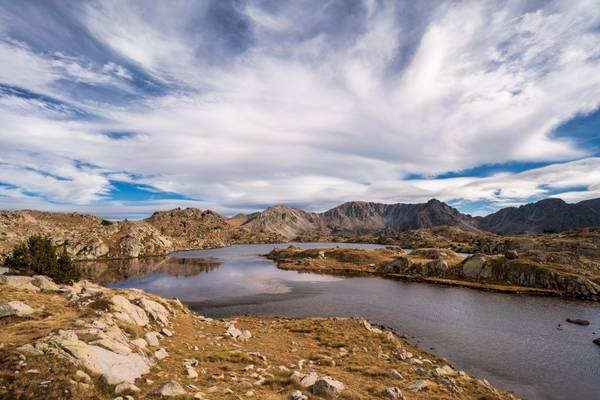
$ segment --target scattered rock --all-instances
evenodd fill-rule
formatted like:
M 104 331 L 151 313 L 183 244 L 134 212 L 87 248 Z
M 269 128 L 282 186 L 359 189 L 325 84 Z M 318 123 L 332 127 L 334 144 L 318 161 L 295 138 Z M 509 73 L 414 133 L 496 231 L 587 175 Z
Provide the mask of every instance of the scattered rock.
M 32 292 L 38 292 L 41 290 L 37 286 L 33 285 L 33 277 L 22 276 L 12 275 L 0 275 L 0 284 L 2 284 L 16 288 Z
M 115 387 L 115 394 L 123 394 L 128 393 L 133 394 L 138 393 L 141 391 L 138 387 L 131 383 L 124 383 L 126 382 L 119 384 Z
M 600 338 L 597 338 L 593 340 L 593 343 L 600 346 Z
M 153 347 L 158 347 L 160 344 L 159 340 L 161 337 L 160 333 L 156 332 L 147 332 L 144 337 L 148 344 Z
M 402 400 L 406 399 L 405 398 L 403 394 L 399 388 L 397 387 L 388 387 L 384 389 L 382 393 L 383 397 L 391 399 Z
M 161 348 L 155 352 L 154 355 L 157 359 L 161 360 L 167 357 L 168 357 L 168 352 L 163 348 Z
M 311 389 L 314 394 L 322 394 L 339 395 L 344 390 L 344 386 L 342 382 L 335 380 L 329 376 L 325 376 L 317 379 L 317 381 L 313 384 Z
M 124 297 L 120 295 L 115 295 L 110 299 L 111 307 L 115 312 L 115 316 L 120 319 L 125 321 L 134 323 L 139 326 L 146 326 L 149 322 L 148 316 L 144 310 L 140 307 L 131 303 Z
M 54 291 L 58 291 L 59 290 L 59 286 L 54 283 L 51 279 L 45 276 L 41 275 L 35 275 L 32 280 L 31 283 L 42 290 Z
M 61 348 L 72 356 L 82 364 L 87 369 L 94 373 L 101 374 L 108 384 L 115 385 L 123 382 L 134 383 L 135 379 L 149 372 L 150 368 L 150 363 L 146 358 L 138 354 L 134 353 L 127 355 L 118 354 L 98 346 L 88 344 L 78 339 L 77 335 L 72 331 L 59 331 L 50 338 L 51 343 Z
M 576 318 L 574 317 L 569 317 L 565 319 L 567 320 L 565 321 L 574 324 L 583 326 L 587 326 L 591 323 L 588 320 Z
M 405 379 L 396 369 L 392 368 L 391 367 L 388 371 L 393 377 L 400 380 L 404 380 Z
M 155 301 L 142 297 L 139 301 L 141 307 L 145 311 L 156 321 L 163 325 L 168 324 L 169 312 L 163 305 Z
M 442 376 L 447 376 L 452 377 L 458 375 L 457 371 L 448 365 L 444 365 L 446 366 L 436 368 L 435 371 L 436 374 Z
M 194 367 L 189 366 L 187 367 L 186 368 L 186 372 L 188 377 L 192 379 L 194 379 L 198 377 L 198 374 Z
M 408 389 L 413 391 L 416 392 L 427 389 L 430 385 L 432 381 L 426 380 L 416 380 L 418 381 L 413 381 L 408 384 Z
M 164 328 L 163 327 L 162 332 L 165 336 L 169 337 L 173 336 L 172 330 L 171 332 L 168 328 Z
M 82 382 L 88 383 L 91 382 L 91 378 L 88 374 L 81 370 L 77 370 L 75 373 L 75 380 Z
M 312 372 L 305 374 L 301 373 L 298 371 L 293 371 L 295 372 L 291 375 L 291 379 L 299 384 L 303 387 L 307 388 L 315 384 L 318 378 L 318 374 L 316 372 Z
M 11 316 L 24 316 L 29 315 L 35 312 L 35 310 L 25 303 L 20 301 L 12 301 L 1 306 L 0 307 L 0 318 Z
M 183 387 L 179 383 L 175 381 L 167 381 L 161 384 L 161 386 L 153 393 L 166 397 L 171 397 L 183 395 L 187 393 Z
M 289 400 L 308 400 L 308 396 L 304 395 L 301 391 L 297 390 L 296 390 L 289 396 Z

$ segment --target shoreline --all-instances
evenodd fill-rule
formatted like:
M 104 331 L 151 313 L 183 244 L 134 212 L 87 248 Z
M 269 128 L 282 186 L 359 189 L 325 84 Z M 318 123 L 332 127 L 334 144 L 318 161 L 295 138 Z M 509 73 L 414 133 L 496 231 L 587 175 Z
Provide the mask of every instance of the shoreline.
M 323 395 L 330 399 L 381 398 L 386 391 L 404 392 L 409 398 L 467 399 L 482 397 L 501 400 L 515 399 L 514 395 L 494 389 L 486 380 L 474 378 L 453 368 L 446 360 L 421 349 L 393 330 L 377 327 L 362 319 L 344 317 L 322 318 L 302 318 L 239 316 L 217 320 L 201 316 L 177 300 L 169 300 L 136 289 L 111 289 L 84 281 L 71 285 L 55 285 L 50 279 L 22 277 L 0 285 L 0 305 L 8 301 L 25 303 L 26 313 L 0 318 L 3 331 L 0 382 L 0 396 L 25 398 L 58 397 L 112 399 L 117 395 L 131 393 L 137 398 L 156 397 L 167 389 L 176 391 L 179 395 L 203 399 L 228 399 L 232 397 L 270 399 L 293 398 L 292 393 Z

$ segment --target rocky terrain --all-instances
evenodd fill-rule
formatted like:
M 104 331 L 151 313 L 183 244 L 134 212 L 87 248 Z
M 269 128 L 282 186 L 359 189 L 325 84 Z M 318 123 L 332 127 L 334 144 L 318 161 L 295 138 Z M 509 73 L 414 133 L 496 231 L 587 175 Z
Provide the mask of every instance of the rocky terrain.
M 276 234 L 286 240 L 301 238 L 355 237 L 365 235 L 374 235 L 386 236 L 395 235 L 408 230 L 425 229 L 442 226 L 451 226 L 466 232 L 487 232 L 506 235 L 524 233 L 558 232 L 583 227 L 600 227 L 600 199 L 584 201 L 574 204 L 569 204 L 559 199 L 548 199 L 519 207 L 509 207 L 484 217 L 474 217 L 464 214 L 442 202 L 432 199 L 426 203 L 418 204 L 387 204 L 367 202 L 348 202 L 321 213 L 314 213 L 283 206 L 276 206 L 259 213 L 247 216 L 239 226 L 243 230 Z
M 161 255 L 177 250 L 222 247 L 238 242 L 262 241 L 265 236 L 268 241 L 269 234 L 257 234 L 239 230 L 231 226 L 224 217 L 211 211 L 204 211 L 194 208 L 178 209 L 155 213 L 149 218 L 138 221 L 121 221 L 111 222 L 95 216 L 75 213 L 55 213 L 25 210 L 21 211 L 0 211 L 0 258 L 4 258 L 15 245 L 35 234 L 42 234 L 50 237 L 59 245 L 65 245 L 69 253 L 76 259 L 127 258 Z
M 517 233 L 557 233 L 578 227 L 600 227 L 600 198 L 570 205 L 559 199 L 548 199 L 517 208 L 507 208 L 482 218 L 464 214 L 442 202 L 434 200 L 421 204 L 386 204 L 363 202 L 348 202 L 322 213 L 309 212 L 280 205 L 261 212 L 227 218 L 209 210 L 190 208 L 158 212 L 146 219 L 138 221 L 108 221 L 96 216 L 73 213 L 55 213 L 35 211 L 0 211 L 0 257 L 4 257 L 17 244 L 34 234 L 43 234 L 51 237 L 60 245 L 64 244 L 71 255 L 77 259 L 128 258 L 161 255 L 177 250 L 223 247 L 235 243 L 275 243 L 293 240 L 316 241 L 358 241 L 401 242 L 421 236 L 426 240 L 433 236 L 437 239 L 450 235 L 447 239 L 456 244 L 461 243 L 471 249 L 477 248 L 476 241 L 502 242 L 495 234 L 510 235 Z
M 372 326 L 364 320 L 343 318 L 323 319 L 297 319 L 240 317 L 235 319 L 215 320 L 192 313 L 177 300 L 168 300 L 137 290 L 113 290 L 85 281 L 69 285 L 57 285 L 44 276 L 31 277 L 0 275 L 0 399 L 127 399 L 162 398 L 213 399 L 280 399 L 303 400 L 324 398 L 359 399 L 512 399 L 512 395 L 495 390 L 486 382 L 455 369 L 446 361 L 418 350 L 405 339 L 391 331 Z
M 489 255 L 477 254 L 470 256 L 460 255 L 449 249 L 431 248 L 419 248 L 407 253 L 399 247 L 369 250 L 333 248 L 313 249 L 303 250 L 293 246 L 283 249 L 275 249 L 266 256 L 277 262 L 280 268 L 304 271 L 349 274 L 373 274 L 392 278 L 461 286 L 515 293 L 543 294 L 598 301 L 600 297 L 600 258 L 589 253 L 581 254 L 566 250 L 557 251 L 536 249 L 522 252 L 512 249 L 500 254 Z

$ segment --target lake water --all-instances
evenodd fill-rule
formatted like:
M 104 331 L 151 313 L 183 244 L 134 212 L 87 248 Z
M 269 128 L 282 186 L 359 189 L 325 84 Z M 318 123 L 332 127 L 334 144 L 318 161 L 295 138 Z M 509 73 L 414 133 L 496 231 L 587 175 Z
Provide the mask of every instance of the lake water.
M 600 336 L 600 304 L 551 298 L 512 295 L 417 283 L 402 282 L 370 277 L 344 277 L 279 270 L 272 261 L 260 256 L 270 251 L 276 245 L 237 245 L 228 248 L 181 252 L 159 259 L 135 260 L 114 265 L 91 263 L 85 269 L 96 272 L 93 278 L 116 287 L 140 288 L 166 297 L 178 297 L 199 313 L 213 317 L 225 317 L 245 314 L 300 317 L 315 316 L 361 316 L 372 322 L 389 326 L 406 335 L 422 349 L 446 358 L 456 367 L 476 376 L 486 378 L 497 387 L 531 399 L 600 399 L 600 348 L 592 343 L 593 338 Z M 378 247 L 373 245 L 331 243 L 296 244 L 305 247 L 337 246 L 367 248 Z M 583 327 L 564 323 L 565 318 L 572 315 L 590 320 L 591 326 Z M 563 330 L 556 329 L 562 323 Z

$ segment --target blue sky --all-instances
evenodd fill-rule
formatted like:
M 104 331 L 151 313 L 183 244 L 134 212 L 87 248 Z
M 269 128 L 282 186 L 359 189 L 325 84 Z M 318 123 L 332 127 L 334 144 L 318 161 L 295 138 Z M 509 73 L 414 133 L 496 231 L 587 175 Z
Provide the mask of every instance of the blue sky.
M 377 1 L 373 0 L 239 1 L 88 1 L 76 2 L 24 0 L 0 4 L 0 208 L 91 212 L 111 218 L 140 218 L 156 210 L 189 206 L 208 208 L 230 215 L 282 203 L 319 211 L 349 200 L 389 202 L 421 202 L 433 197 L 446 201 L 465 212 L 480 215 L 554 195 L 572 203 L 600 195 L 600 0 L 528 1 Z

